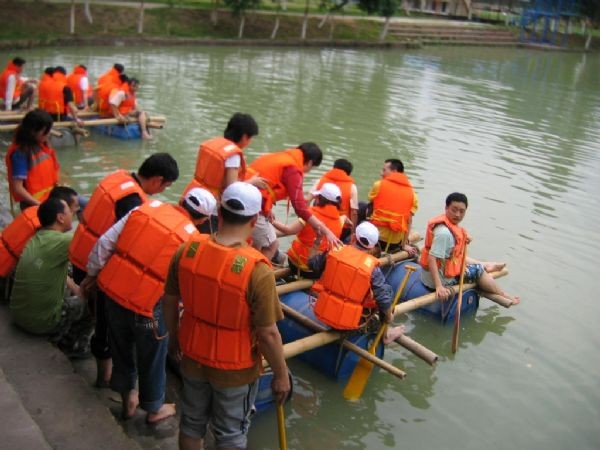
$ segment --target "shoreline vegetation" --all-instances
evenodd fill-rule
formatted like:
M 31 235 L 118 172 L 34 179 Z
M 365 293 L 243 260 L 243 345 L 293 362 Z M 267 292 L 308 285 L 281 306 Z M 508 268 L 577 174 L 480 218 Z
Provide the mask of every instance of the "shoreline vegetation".
M 419 48 L 425 45 L 483 45 L 522 46 L 518 41 L 518 28 L 514 27 L 453 20 L 449 18 L 412 13 L 408 18 L 404 10 L 392 19 L 389 32 L 381 39 L 382 29 L 385 23 L 382 18 L 365 16 L 356 6 L 347 6 L 349 11 L 343 14 L 329 15 L 324 11 L 319 11 L 315 1 L 305 21 L 305 15 L 297 8 L 302 4 L 289 2 L 287 11 L 272 11 L 275 3 L 265 2 L 265 9 L 247 11 L 243 16 L 236 16 L 221 3 L 219 10 L 211 9 L 211 3 L 184 3 L 172 1 L 162 4 L 144 2 L 143 11 L 138 2 L 122 2 L 90 3 L 88 15 L 81 0 L 74 4 L 74 20 L 71 19 L 72 5 L 70 1 L 63 2 L 0 0 L 0 49 L 7 50 L 42 46 L 97 45 L 207 45 L 372 47 L 385 48 Z M 583 50 L 585 36 L 573 34 L 568 37 L 568 46 L 560 50 Z M 509 36 L 508 40 L 492 36 L 476 39 L 468 36 L 475 31 L 497 32 L 501 30 Z M 429 37 L 418 31 L 430 32 L 437 27 L 452 28 L 456 36 L 436 37 L 437 31 Z M 597 51 L 600 47 L 599 38 L 594 37 L 590 48 Z M 414 35 L 408 37 L 402 31 L 409 27 Z M 461 29 L 468 33 L 459 35 Z

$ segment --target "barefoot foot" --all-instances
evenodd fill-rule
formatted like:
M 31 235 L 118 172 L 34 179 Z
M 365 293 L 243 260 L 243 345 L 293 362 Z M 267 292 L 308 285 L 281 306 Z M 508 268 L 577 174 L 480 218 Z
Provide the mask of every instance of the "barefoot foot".
M 150 424 L 154 424 L 169 417 L 175 416 L 176 412 L 175 404 L 171 403 L 164 403 L 158 410 L 154 412 L 148 413 L 146 420 L 146 422 Z

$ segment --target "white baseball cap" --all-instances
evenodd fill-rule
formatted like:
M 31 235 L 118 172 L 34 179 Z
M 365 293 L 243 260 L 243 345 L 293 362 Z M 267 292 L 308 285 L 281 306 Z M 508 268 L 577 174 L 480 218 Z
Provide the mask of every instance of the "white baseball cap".
M 338 186 L 332 183 L 324 183 L 319 190 L 311 192 L 315 196 L 321 195 L 326 199 L 333 202 L 341 202 L 341 192 Z
M 231 184 L 224 190 L 221 199 L 221 206 L 230 212 L 244 216 L 252 216 L 260 212 L 262 203 L 262 197 L 260 191 L 254 186 L 248 183 L 238 181 Z M 239 209 L 231 203 L 239 203 Z
M 198 187 L 196 187 L 189 190 L 184 197 L 184 201 L 193 211 L 206 216 L 214 215 L 215 213 L 217 203 L 215 198 L 212 193 L 205 189 Z
M 379 232 L 376 226 L 371 223 L 367 221 L 363 221 L 356 227 L 355 232 L 356 237 L 357 241 L 364 247 L 370 249 L 377 245 L 379 238 Z

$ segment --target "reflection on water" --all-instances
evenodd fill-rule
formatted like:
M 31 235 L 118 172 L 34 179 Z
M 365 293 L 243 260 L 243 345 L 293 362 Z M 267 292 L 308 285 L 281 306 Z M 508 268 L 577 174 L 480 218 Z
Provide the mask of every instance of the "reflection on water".
M 364 198 L 385 157 L 400 157 L 419 194 L 420 206 L 413 227 L 423 234 L 426 220 L 443 211 L 445 195 L 453 191 L 465 191 L 471 203 L 464 224 L 474 238 L 469 253 L 484 259 L 507 259 L 512 274 L 499 283 L 524 298 L 522 304 L 508 311 L 484 302 L 476 316 L 463 318 L 460 349 L 455 357 L 448 353 L 451 329 L 415 315 L 407 321 L 413 337 L 442 356 L 435 370 L 400 349 L 390 349 L 386 357 L 409 373 L 402 383 L 382 373 L 374 374 L 360 403 L 346 404 L 341 394 L 343 387 L 296 363 L 298 395 L 288 410 L 290 448 L 510 448 L 597 448 L 600 437 L 597 427 L 600 418 L 599 335 L 597 325 L 600 309 L 591 286 L 600 252 L 598 237 L 600 174 L 600 56 L 507 49 L 440 48 L 413 52 L 324 49 L 272 49 L 192 47 L 160 48 L 147 49 L 125 48 L 43 49 L 20 52 L 28 61 L 27 74 L 38 74 L 47 65 L 84 63 L 95 76 L 117 61 L 142 80 L 140 103 L 151 112 L 167 115 L 167 129 L 155 132 L 154 142 L 126 142 L 95 136 L 78 147 L 59 151 L 65 181 L 88 193 L 100 177 L 118 167 L 134 168 L 153 151 L 171 151 L 179 161 L 182 177 L 162 198 L 174 201 L 192 174 L 199 141 L 220 134 L 233 111 L 252 112 L 261 130 L 247 151 L 250 161 L 258 154 L 313 140 L 325 150 L 324 165 L 307 175 L 310 184 L 339 157 L 351 158 L 360 195 Z M 253 448 L 275 448 L 274 416 L 258 417 L 249 440 Z M 276 212 L 283 218 L 287 212 L 282 204 Z

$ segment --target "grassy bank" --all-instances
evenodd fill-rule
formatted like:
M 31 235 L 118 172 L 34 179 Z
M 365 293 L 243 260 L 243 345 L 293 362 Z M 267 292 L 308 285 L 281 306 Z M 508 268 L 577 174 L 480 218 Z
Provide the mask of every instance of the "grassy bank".
M 196 8 L 166 7 L 168 8 L 146 9 L 144 19 L 144 36 L 157 37 L 174 37 L 220 39 L 237 39 L 240 18 L 232 17 L 227 10 L 220 10 L 216 27 L 210 20 L 211 10 L 200 7 Z M 22 3 L 11 1 L 1 1 L 0 40 L 45 40 L 69 37 L 70 4 L 51 4 L 38 2 Z M 114 36 L 137 36 L 137 25 L 139 10 L 135 8 L 93 4 L 91 8 L 93 23 L 89 24 L 85 17 L 82 5 L 76 5 L 75 36 L 84 38 Z M 377 40 L 381 27 L 379 23 L 361 20 L 346 20 L 336 21 L 333 33 L 329 23 L 319 28 L 320 19 L 312 18 L 308 22 L 307 39 L 341 39 L 373 41 Z M 244 29 L 244 39 L 269 39 L 275 23 L 275 15 L 248 12 Z M 302 17 L 294 15 L 281 15 L 277 36 L 277 40 L 298 39 L 301 31 Z

